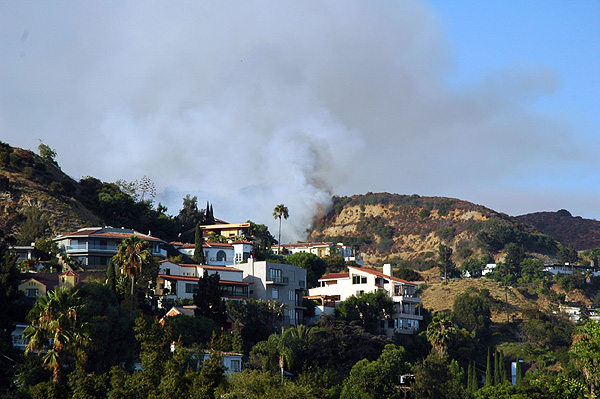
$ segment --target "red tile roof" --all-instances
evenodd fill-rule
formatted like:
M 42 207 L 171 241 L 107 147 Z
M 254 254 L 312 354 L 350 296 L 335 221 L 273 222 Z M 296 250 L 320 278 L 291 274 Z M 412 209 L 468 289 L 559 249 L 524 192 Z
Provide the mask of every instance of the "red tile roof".
M 339 272 L 341 273 L 330 273 L 321 277 L 319 280 L 331 280 L 336 279 L 349 278 L 349 273 L 345 273 Z
M 363 268 L 354 266 L 348 266 L 349 269 L 353 269 L 367 273 L 380 277 L 403 283 L 406 284 L 415 285 L 417 284 L 395 277 L 388 276 L 376 270 L 367 268 Z

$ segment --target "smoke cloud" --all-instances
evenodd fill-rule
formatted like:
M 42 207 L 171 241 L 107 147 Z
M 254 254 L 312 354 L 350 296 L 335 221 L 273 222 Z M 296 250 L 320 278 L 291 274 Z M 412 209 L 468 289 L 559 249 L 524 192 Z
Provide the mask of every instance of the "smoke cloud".
M 0 136 L 12 145 L 35 149 L 40 138 L 57 150 L 59 163 L 72 177 L 91 175 L 107 181 L 134 180 L 146 174 L 157 184 L 159 200 L 176 215 L 186 194 L 197 195 L 201 207 L 207 199 L 213 204 L 217 217 L 233 222 L 252 220 L 278 230 L 272 215 L 274 206 L 283 202 L 290 209 L 290 220 L 283 222 L 283 241 L 301 240 L 315 213 L 328 207 L 332 193 L 342 195 L 371 191 L 449 195 L 509 210 L 514 197 L 500 203 L 498 194 L 512 185 L 527 192 L 529 179 L 546 180 L 548 190 L 556 190 L 551 175 L 576 169 L 589 150 L 575 143 L 569 125 L 533 111 L 531 105 L 539 98 L 553 93 L 561 84 L 551 69 L 501 71 L 480 81 L 454 88 L 447 83 L 454 70 L 452 54 L 432 10 L 421 1 L 380 2 L 262 1 L 196 2 L 131 2 L 3 4 L 0 19 L 4 38 L 0 43 L 5 58 L 0 68 L 4 80 L 0 92 Z

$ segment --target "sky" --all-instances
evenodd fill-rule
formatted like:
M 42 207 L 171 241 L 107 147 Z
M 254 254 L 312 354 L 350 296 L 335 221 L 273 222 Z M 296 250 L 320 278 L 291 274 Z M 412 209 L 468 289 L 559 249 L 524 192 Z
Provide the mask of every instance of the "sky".
M 255 221 L 278 231 L 272 208 L 283 202 L 289 209 L 289 219 L 282 225 L 282 242 L 303 240 L 314 216 L 328 210 L 332 196 L 380 192 L 454 197 L 512 215 L 567 209 L 574 215 L 600 220 L 597 200 L 600 196 L 600 107 L 597 99 L 600 88 L 600 1 L 431 1 L 246 1 L 215 2 L 173 1 L 0 2 L 0 141 L 36 151 L 41 140 L 55 150 L 61 169 L 75 179 L 90 175 L 108 182 L 149 178 L 157 185 L 156 203 L 167 205 L 170 214 L 177 214 L 185 194 L 197 195 L 200 207 L 210 200 L 216 217 L 232 222 Z

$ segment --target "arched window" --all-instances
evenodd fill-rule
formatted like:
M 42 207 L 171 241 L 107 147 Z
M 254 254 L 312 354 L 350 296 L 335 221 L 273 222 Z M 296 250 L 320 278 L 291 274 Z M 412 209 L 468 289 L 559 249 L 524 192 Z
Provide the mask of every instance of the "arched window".
M 226 255 L 225 251 L 221 250 L 219 250 L 216 257 L 217 261 L 225 261 L 226 259 Z

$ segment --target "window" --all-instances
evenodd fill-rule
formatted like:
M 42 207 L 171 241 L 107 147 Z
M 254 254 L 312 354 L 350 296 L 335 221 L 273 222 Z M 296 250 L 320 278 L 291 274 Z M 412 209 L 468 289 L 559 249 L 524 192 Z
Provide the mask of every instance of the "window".
M 282 270 L 280 269 L 269 268 L 269 280 L 272 281 L 277 282 L 281 282 L 282 280 Z
M 186 293 L 193 293 L 197 292 L 198 288 L 198 284 L 190 283 L 186 283 L 185 290 Z
M 220 249 L 217 253 L 216 257 L 217 261 L 226 261 L 226 255 L 225 251 L 221 250 Z
M 171 269 L 169 268 L 167 268 L 165 272 L 166 275 L 170 275 L 171 273 Z
M 241 361 L 239 360 L 231 360 L 230 363 L 230 369 L 232 372 L 236 372 L 236 373 L 241 371 Z
M 356 296 L 359 296 L 364 294 L 364 290 L 358 290 L 360 291 L 356 291 Z
M 290 301 L 294 301 L 295 299 L 295 292 L 293 290 L 289 290 L 288 292 L 289 296 L 288 294 L 288 300 Z
M 26 296 L 29 297 L 38 297 L 39 291 L 38 289 L 26 289 Z
M 272 299 L 278 299 L 279 297 L 279 290 L 276 288 L 272 288 L 271 295 Z
M 295 273 L 296 272 L 292 271 L 288 273 L 289 277 L 289 281 L 291 282 L 295 282 Z
M 352 284 L 366 284 L 367 282 L 367 278 L 365 277 L 360 276 L 356 275 L 353 275 L 352 278 Z

